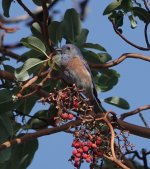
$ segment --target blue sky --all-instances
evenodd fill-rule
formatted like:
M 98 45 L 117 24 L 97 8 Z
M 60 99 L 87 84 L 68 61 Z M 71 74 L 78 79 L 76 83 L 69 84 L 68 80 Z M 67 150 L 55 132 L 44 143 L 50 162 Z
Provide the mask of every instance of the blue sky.
M 150 100 L 150 90 L 149 92 L 150 80 L 149 76 L 150 68 L 149 63 L 141 60 L 128 59 L 113 68 L 119 72 L 121 76 L 118 85 L 113 88 L 112 90 L 105 93 L 99 93 L 99 97 L 102 99 L 112 96 L 117 96 L 125 98 L 130 104 L 132 110 L 140 106 L 144 105 L 149 104 Z M 142 54 L 149 55 L 149 52 L 140 51 L 128 45 L 115 34 L 111 25 L 106 16 L 102 15 L 103 11 L 110 1 L 108 0 L 103 1 L 96 0 L 90 1 L 86 20 L 83 24 L 83 27 L 89 29 L 88 42 L 98 43 L 105 47 L 114 59 L 117 58 L 124 53 L 132 52 L 133 53 L 137 52 Z M 32 163 L 27 169 L 51 169 L 60 169 L 73 168 L 73 167 L 68 160 L 71 154 L 71 148 L 72 136 L 68 134 L 60 133 L 49 136 L 39 138 L 39 148 Z M 126 19 L 125 27 L 124 32 L 127 37 L 132 41 L 140 45 L 144 46 L 143 26 L 140 22 L 136 30 L 131 30 L 129 26 L 128 20 Z M 149 140 L 134 136 L 130 136 L 130 141 L 135 145 L 135 149 L 149 148 Z M 6 36 L 6 42 L 14 42 L 14 37 L 17 42 L 20 38 L 20 36 L 24 37 L 29 35 L 30 33 L 28 29 L 23 30 L 19 29 L 18 34 Z M 64 0 L 54 8 L 58 9 L 62 9 L 62 15 L 66 8 L 72 8 L 72 1 Z M 25 13 L 22 9 L 15 4 L 12 6 L 10 14 L 13 16 L 19 15 Z M 102 103 L 107 110 L 111 110 L 115 111 L 118 116 L 125 111 L 121 109 L 109 105 L 105 103 Z M 128 121 L 139 125 L 143 125 L 138 116 L 134 116 L 127 119 Z M 150 123 L 150 112 L 145 110 L 143 114 L 147 121 L 147 123 Z M 83 165 L 82 169 L 85 169 L 87 166 Z M 33 10 L 33 5 L 29 3 L 29 7 L 30 5 Z M 36 112 L 36 108 L 34 108 L 33 112 Z M 16 52 L 22 53 L 22 50 Z M 56 19 L 60 19 L 57 16 Z M 22 25 L 21 23 L 20 29 Z

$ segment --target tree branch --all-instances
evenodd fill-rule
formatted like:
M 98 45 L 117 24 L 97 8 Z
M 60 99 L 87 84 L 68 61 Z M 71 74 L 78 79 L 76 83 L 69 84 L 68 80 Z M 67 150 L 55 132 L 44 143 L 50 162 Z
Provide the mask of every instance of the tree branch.
M 142 137 L 146 138 L 150 138 L 150 129 L 145 127 L 143 127 L 129 123 L 125 122 L 124 121 L 120 119 L 116 119 L 118 124 L 125 130 L 129 131 L 132 134 Z M 49 95 L 49 93 L 41 89 L 35 93 L 37 94 L 37 95 L 41 97 L 48 97 Z M 16 77 L 12 74 L 8 72 L 9 73 L 9 76 L 8 75 L 6 76 L 5 76 L 1 74 L 5 73 L 5 75 L 6 75 L 6 71 L 2 71 L 1 69 L 0 77 L 1 77 L 5 79 L 9 79 L 9 78 L 10 75 L 13 79 L 14 76 L 14 78 Z M 28 88 L 32 91 L 36 89 L 37 87 L 37 85 L 35 84 L 33 84 Z
M 0 46 L 0 53 L 3 53 L 1 54 L 6 55 L 14 59 L 18 60 L 20 57 L 19 55 L 8 50 L 4 48 L 1 48 Z
M 82 121 L 79 118 L 78 120 L 69 122 L 68 123 L 61 126 L 45 129 L 40 130 L 34 133 L 30 133 L 26 134 L 23 136 L 19 138 L 17 138 L 13 140 L 7 141 L 1 144 L 0 147 L 0 151 L 1 151 L 7 148 L 23 143 L 37 138 L 42 136 L 49 135 L 63 131 L 70 129 L 72 127 L 80 125 Z
M 146 110 L 150 109 L 150 105 L 146 105 L 142 106 L 132 111 L 124 113 L 121 115 L 120 119 L 123 120 L 127 117 L 137 114 L 142 111 L 145 110 Z
M 149 56 L 141 55 L 143 54 L 131 53 L 126 53 L 122 55 L 117 59 L 116 59 L 113 61 L 107 63 L 101 64 L 95 64 L 91 63 L 90 66 L 92 68 L 98 69 L 102 68 L 106 68 L 115 66 L 119 64 L 126 59 L 129 58 L 139 59 L 144 60 L 150 62 L 150 57 Z

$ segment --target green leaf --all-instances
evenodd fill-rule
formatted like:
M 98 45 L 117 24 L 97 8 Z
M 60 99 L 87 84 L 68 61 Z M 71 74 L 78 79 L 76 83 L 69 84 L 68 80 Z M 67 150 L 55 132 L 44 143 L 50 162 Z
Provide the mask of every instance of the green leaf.
M 25 62 L 27 59 L 32 58 L 37 58 L 43 60 L 45 59 L 45 55 L 44 55 L 41 53 L 40 53 L 37 51 L 30 49 L 32 50 L 26 51 L 28 52 L 23 53 L 18 61 L 19 62 L 20 61 Z
M 1 113 L 0 116 L 0 144 L 6 141 L 12 137 L 13 133 L 13 128 L 10 120 L 7 113 Z M 11 155 L 11 149 L 7 149 L 5 150 L 0 152 L 0 163 L 5 163 L 3 162 L 8 161 Z
M 38 148 L 38 142 L 36 138 L 35 140 L 29 141 L 18 145 L 12 148 L 12 154 L 10 159 L 4 163 L 2 164 L 0 164 L 0 168 L 3 169 L 10 169 L 10 165 L 11 167 L 11 169 L 27 169 L 27 168 L 31 163 L 33 159 L 35 153 Z M 22 135 L 24 134 L 20 135 L 20 136 L 24 136 Z
M 36 118 L 32 118 L 27 122 L 23 128 L 24 129 L 26 130 L 31 129 L 35 129 L 33 130 L 40 129 L 46 127 L 47 127 L 48 123 L 47 124 L 49 116 L 48 111 L 49 110 L 41 110 L 34 114 L 34 117 L 38 117 Z
M 89 43 L 85 43 L 81 46 L 84 48 L 88 48 L 95 49 L 101 51 L 106 51 L 106 49 L 100 45 L 98 44 Z
M 137 7 L 133 7 L 132 9 L 134 16 L 136 16 L 141 20 L 146 23 L 149 23 L 150 21 L 150 16 L 149 12 L 148 12 L 143 8 Z
M 81 32 L 81 23 L 79 14 L 77 13 L 75 9 L 71 8 L 73 9 L 68 9 L 65 13 L 63 22 L 64 30 L 64 36 L 67 40 L 67 42 L 72 43 L 74 43 L 76 39 Z
M 121 5 L 121 7 L 125 13 L 126 13 L 132 10 L 133 6 L 133 4 L 132 0 L 122 0 Z
M 105 9 L 103 13 L 103 15 L 106 15 L 112 12 L 116 9 L 121 5 L 122 0 L 117 0 L 119 1 L 116 0 L 115 1 L 109 4 Z
M 136 28 L 137 24 L 136 19 L 135 21 L 134 15 L 130 15 L 129 17 L 130 23 L 132 29 Z
M 89 31 L 88 29 L 82 29 L 80 35 L 77 37 L 76 42 L 75 44 L 80 47 L 81 46 L 86 42 Z
M 36 65 L 37 66 L 38 66 L 47 60 L 41 60 L 37 58 L 29 58 L 23 65 L 22 67 L 16 70 L 15 75 L 18 81 L 24 81 L 28 79 L 29 79 L 30 75 L 33 73 L 33 69 L 32 68 L 36 69 L 34 71 L 38 70 L 37 69 Z
M 20 104 L 18 102 L 14 102 L 13 99 L 13 97 L 11 96 L 16 95 L 16 91 L 11 91 L 7 89 L 1 89 L 0 92 L 0 114 L 6 112 L 15 108 Z
M 36 37 L 41 40 L 44 41 L 42 33 L 41 28 L 37 22 L 33 22 L 33 23 L 31 27 L 31 31 L 34 37 Z
M 13 1 L 14 0 L 2 0 L 3 16 L 4 14 L 5 17 L 9 17 L 9 12 L 11 4 Z
M 53 44 L 57 45 L 58 43 L 59 42 L 60 42 L 63 36 L 63 28 L 62 23 L 57 21 L 53 21 L 53 23 L 52 21 L 48 28 L 49 32 L 49 37 L 53 43 Z
M 99 54 L 99 59 L 101 63 L 105 63 L 113 59 L 112 58 L 108 53 L 99 53 L 98 56 Z
M 99 63 L 100 62 L 100 58 L 99 55 L 92 51 L 83 49 L 81 50 L 84 57 L 89 63 Z
M 22 100 L 21 99 L 20 106 L 18 106 L 17 110 L 21 112 L 23 114 L 30 114 L 30 113 L 34 106 L 38 98 L 35 96 L 30 97 Z
M 106 70 L 101 71 L 101 73 L 95 74 L 95 73 L 93 74 L 96 86 L 103 92 L 105 92 L 112 89 L 118 82 L 118 80 L 120 76 L 115 70 L 110 69 L 106 69 Z M 92 73 L 94 72 L 96 71 L 92 71 Z
M 43 54 L 48 57 L 46 53 L 46 48 L 42 41 L 36 37 L 32 36 L 26 38 L 22 38 L 21 40 L 21 43 L 28 48 L 30 48 L 39 52 Z
M 130 107 L 129 103 L 124 99 L 119 97 L 110 97 L 105 99 L 104 98 L 104 102 L 108 103 L 117 107 L 124 109 L 129 109 Z

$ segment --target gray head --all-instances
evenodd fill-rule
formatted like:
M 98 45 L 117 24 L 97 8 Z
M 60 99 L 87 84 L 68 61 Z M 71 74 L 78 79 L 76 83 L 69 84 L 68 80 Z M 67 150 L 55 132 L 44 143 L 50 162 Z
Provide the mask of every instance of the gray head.
M 82 56 L 81 52 L 79 48 L 72 44 L 67 44 L 63 46 L 62 49 L 62 54 L 65 54 L 75 56 L 77 55 Z
M 57 55 L 56 60 L 58 61 L 56 61 L 58 65 L 63 65 L 67 64 L 70 59 L 74 57 L 78 57 L 83 58 L 83 57 L 79 48 L 72 44 L 68 44 L 64 45 L 61 49 L 57 49 L 55 50 L 59 51 L 59 55 Z

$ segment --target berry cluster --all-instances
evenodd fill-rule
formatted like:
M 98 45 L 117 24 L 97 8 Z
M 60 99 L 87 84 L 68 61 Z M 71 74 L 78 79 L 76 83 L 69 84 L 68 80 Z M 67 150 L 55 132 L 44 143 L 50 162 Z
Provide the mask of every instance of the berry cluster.
M 74 116 L 72 113 L 63 113 L 59 116 L 64 120 L 73 120 Z
M 79 139 L 75 139 L 72 144 L 72 147 L 76 148 L 72 151 L 72 158 L 71 158 L 74 163 L 74 167 L 78 168 L 82 162 L 86 161 L 88 163 L 95 163 L 96 159 L 98 158 L 102 158 L 103 154 L 101 150 L 100 151 L 100 147 L 102 143 L 102 139 L 100 137 L 96 136 L 94 137 L 90 140 L 84 141 Z

